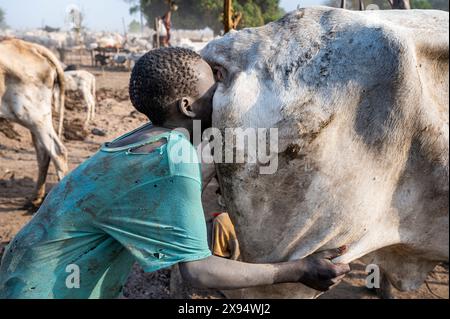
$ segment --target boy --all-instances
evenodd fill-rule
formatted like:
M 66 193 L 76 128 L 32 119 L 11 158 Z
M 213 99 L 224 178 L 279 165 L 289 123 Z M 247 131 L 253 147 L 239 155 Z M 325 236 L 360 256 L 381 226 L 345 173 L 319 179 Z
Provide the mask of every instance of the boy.
M 199 288 L 234 289 L 285 282 L 300 282 L 319 290 L 326 290 L 340 280 L 350 269 L 347 265 L 333 264 L 330 260 L 341 254 L 343 249 L 326 251 L 301 260 L 277 264 L 249 264 L 212 256 L 207 243 L 206 227 L 201 202 L 201 180 L 199 164 L 195 164 L 196 151 L 183 134 L 170 130 L 177 127 L 192 130 L 192 119 L 201 120 L 204 128 L 210 127 L 215 82 L 212 69 L 193 51 L 177 48 L 168 48 L 149 52 L 138 61 L 132 73 L 130 84 L 130 98 L 137 110 L 147 115 L 152 122 L 102 146 L 101 150 L 79 166 L 52 190 L 35 216 L 17 235 L 7 248 L 0 267 L 0 298 L 118 298 L 134 262 L 138 261 L 147 273 L 179 263 L 183 278 Z

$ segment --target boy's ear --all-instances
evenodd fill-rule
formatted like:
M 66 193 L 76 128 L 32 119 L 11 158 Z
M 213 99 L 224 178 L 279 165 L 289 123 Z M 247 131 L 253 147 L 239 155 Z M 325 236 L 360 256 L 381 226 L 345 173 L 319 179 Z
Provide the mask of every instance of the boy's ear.
M 184 97 L 180 99 L 178 103 L 179 104 L 178 106 L 181 113 L 190 118 L 195 118 L 197 113 L 193 112 L 192 106 L 192 102 L 190 98 L 188 97 Z

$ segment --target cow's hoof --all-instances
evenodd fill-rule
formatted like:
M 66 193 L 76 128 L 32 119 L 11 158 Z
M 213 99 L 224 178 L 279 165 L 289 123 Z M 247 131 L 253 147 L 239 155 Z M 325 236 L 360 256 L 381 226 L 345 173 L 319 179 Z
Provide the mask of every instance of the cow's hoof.
M 35 199 L 33 200 L 29 200 L 24 204 L 23 209 L 28 211 L 30 213 L 35 213 L 39 209 L 43 202 L 43 199 Z

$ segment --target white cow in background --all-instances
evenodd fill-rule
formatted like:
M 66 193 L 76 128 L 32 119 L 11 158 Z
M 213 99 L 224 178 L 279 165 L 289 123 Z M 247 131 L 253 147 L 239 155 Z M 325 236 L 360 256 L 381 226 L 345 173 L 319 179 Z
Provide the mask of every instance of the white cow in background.
M 95 118 L 96 94 L 96 80 L 94 75 L 86 71 L 82 70 L 74 70 L 72 71 L 66 71 L 64 72 L 66 83 L 66 91 L 80 92 L 86 105 L 87 109 L 86 125 Z
M 293 12 L 278 21 L 259 28 L 245 29 L 210 42 L 202 52 L 203 57 L 217 70 L 220 81 L 214 97 L 213 126 L 223 131 L 227 128 L 279 128 L 278 150 L 271 159 L 278 159 L 278 169 L 273 175 L 260 175 L 261 164 L 216 164 L 224 198 L 237 232 L 243 259 L 248 262 L 277 262 L 300 258 L 318 251 L 348 245 L 348 251 L 335 261 L 347 263 L 364 256 L 366 262 L 378 265 L 395 287 L 402 290 L 417 289 L 429 273 L 440 261 L 448 261 L 449 245 L 449 13 L 441 11 L 419 10 L 352 11 L 322 7 L 312 7 Z M 288 284 L 241 291 L 239 297 L 315 297 L 316 292 L 300 284 Z
M 59 137 L 63 128 L 64 100 L 64 74 L 60 63 L 50 51 L 42 46 L 16 39 L 0 40 L 0 117 L 16 122 L 30 130 L 38 161 L 39 171 L 34 198 L 31 202 L 38 207 L 43 201 L 45 194 L 45 183 L 50 161 L 55 165 L 58 179 L 62 179 L 67 171 L 67 151 L 54 129 L 52 121 L 52 106 L 60 110 L 59 125 Z

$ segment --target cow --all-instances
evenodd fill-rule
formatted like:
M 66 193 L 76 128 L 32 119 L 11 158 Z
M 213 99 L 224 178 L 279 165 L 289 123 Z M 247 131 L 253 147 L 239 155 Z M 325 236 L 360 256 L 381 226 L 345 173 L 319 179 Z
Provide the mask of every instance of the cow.
M 202 51 L 202 55 L 214 69 L 219 80 L 213 103 L 213 126 L 223 132 L 227 128 L 278 128 L 278 151 L 272 156 L 278 160 L 277 169 L 273 174 L 260 174 L 261 163 L 217 163 L 216 167 L 224 198 L 237 231 L 242 257 L 247 262 L 277 262 L 301 258 L 318 251 L 348 245 L 347 253 L 333 261 L 347 263 L 363 257 L 366 263 L 375 264 L 395 287 L 404 291 L 418 288 L 432 269 L 441 261 L 448 261 L 449 248 L 448 183 L 449 130 L 448 123 L 449 74 L 449 16 L 447 12 L 430 10 L 351 11 L 324 7 L 310 7 L 291 12 L 279 20 L 261 27 L 232 32 L 209 43 Z M 290 284 L 238 291 L 233 297 L 314 298 L 317 292 L 299 284 Z
M 39 170 L 34 197 L 31 202 L 35 208 L 41 204 L 45 195 L 45 182 L 50 161 L 55 165 L 58 179 L 62 179 L 67 171 L 67 151 L 59 137 L 62 131 L 64 108 L 64 73 L 57 58 L 45 47 L 16 39 L 9 39 L 0 42 L 0 117 L 17 123 L 29 129 L 31 133 L 34 146 L 36 150 Z M 52 121 L 52 106 L 59 110 L 59 135 L 55 132 Z
M 87 109 L 87 117 L 85 123 L 86 126 L 90 121 L 94 119 L 95 115 L 96 95 L 96 80 L 94 75 L 86 71 L 82 70 L 72 70 L 70 71 L 65 71 L 64 73 L 66 85 L 66 91 L 80 92 L 86 105 Z

